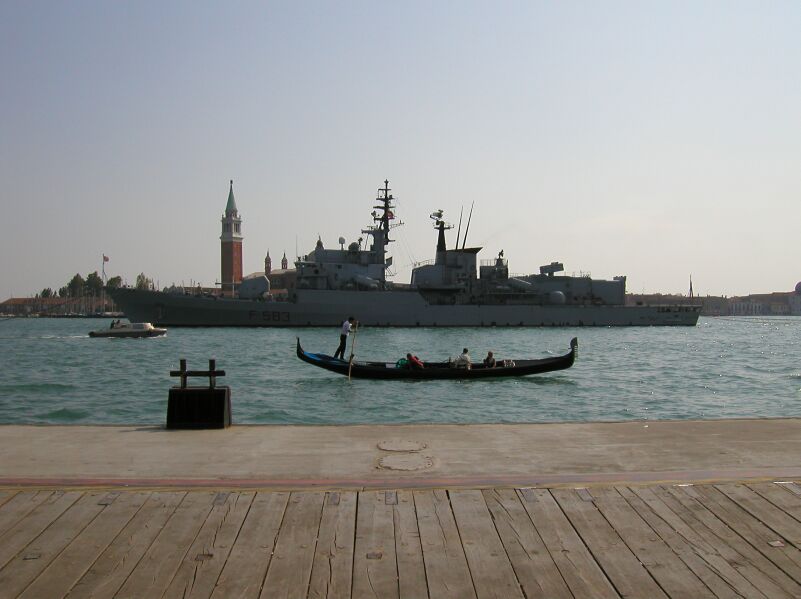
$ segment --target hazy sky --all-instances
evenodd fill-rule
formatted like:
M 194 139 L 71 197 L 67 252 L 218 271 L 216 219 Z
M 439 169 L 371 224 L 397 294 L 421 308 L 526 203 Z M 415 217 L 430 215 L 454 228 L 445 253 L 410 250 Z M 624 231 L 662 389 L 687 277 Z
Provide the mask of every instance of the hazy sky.
M 376 189 L 388 177 L 404 224 L 392 245 L 398 281 L 408 281 L 411 262 L 433 258 L 436 240 L 428 214 L 440 207 L 455 224 L 461 207 L 476 202 L 468 245 L 483 245 L 483 260 L 504 249 L 513 273 L 529 273 L 556 259 L 570 272 L 589 272 L 600 279 L 627 274 L 629 291 L 686 292 L 690 273 L 697 292 L 729 295 L 792 289 L 801 276 L 801 1 L 467 2 L 49 2 L 6 0 L 0 4 L 0 300 L 62 285 L 74 274 L 100 270 L 102 253 L 111 257 L 105 272 L 133 281 L 141 271 L 165 285 L 193 280 L 211 284 L 220 277 L 220 221 L 231 178 L 243 220 L 245 273 L 261 270 L 268 248 L 276 265 L 282 254 L 309 253 L 319 233 L 328 248 L 342 235 L 352 242 L 367 223 Z

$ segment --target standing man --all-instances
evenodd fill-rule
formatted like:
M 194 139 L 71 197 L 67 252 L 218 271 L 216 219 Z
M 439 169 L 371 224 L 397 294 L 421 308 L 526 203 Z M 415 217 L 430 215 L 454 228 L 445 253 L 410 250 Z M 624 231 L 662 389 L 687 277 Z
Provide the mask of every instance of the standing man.
M 340 339 L 340 343 L 334 355 L 335 360 L 338 357 L 344 361 L 344 355 L 346 348 L 348 336 L 353 328 L 356 324 L 355 317 L 351 316 L 342 323 Z

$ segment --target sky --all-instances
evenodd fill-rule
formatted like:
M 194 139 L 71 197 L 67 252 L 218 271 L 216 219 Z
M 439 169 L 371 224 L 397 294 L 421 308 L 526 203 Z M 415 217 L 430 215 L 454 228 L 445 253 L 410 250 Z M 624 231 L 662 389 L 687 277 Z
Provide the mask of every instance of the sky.
M 543 264 L 561 260 L 567 273 L 589 273 L 598 279 L 627 274 L 629 292 L 686 293 L 691 274 L 696 294 L 730 295 L 791 290 L 801 278 L 801 22 L 800 1 L 716 1 L 414 2 L 48 2 L 5 0 L 0 7 L 0 299 L 30 295 L 101 268 L 102 254 L 109 256 L 106 273 L 132 283 L 141 271 L 163 286 L 194 282 L 211 285 L 220 278 L 220 222 L 231 178 L 243 224 L 245 273 L 261 270 L 268 249 L 274 261 L 310 252 L 319 235 L 326 247 L 336 247 L 340 235 L 353 242 L 368 223 L 376 191 L 388 178 L 403 226 L 393 231 L 394 280 L 407 283 L 413 263 L 433 258 L 437 237 L 428 214 L 440 208 L 454 225 L 474 205 L 467 246 L 484 246 L 479 258 L 490 259 L 503 249 L 513 273 L 533 273 Z

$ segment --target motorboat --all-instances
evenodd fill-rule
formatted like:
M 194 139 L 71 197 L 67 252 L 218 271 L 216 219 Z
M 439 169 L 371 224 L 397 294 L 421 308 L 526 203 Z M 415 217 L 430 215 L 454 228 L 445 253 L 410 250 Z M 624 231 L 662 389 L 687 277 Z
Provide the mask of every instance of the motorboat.
M 113 321 L 108 329 L 102 329 L 88 332 L 90 337 L 107 338 L 140 338 L 161 336 L 166 334 L 167 328 L 154 327 L 150 322 L 136 323 L 123 323 L 119 321 Z

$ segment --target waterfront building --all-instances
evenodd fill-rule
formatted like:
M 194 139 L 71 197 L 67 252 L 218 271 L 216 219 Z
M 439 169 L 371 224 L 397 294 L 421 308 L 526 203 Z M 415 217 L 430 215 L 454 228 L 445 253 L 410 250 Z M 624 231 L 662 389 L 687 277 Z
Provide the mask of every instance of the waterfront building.
M 801 315 L 801 281 L 795 285 L 795 292 L 789 297 L 790 315 Z

